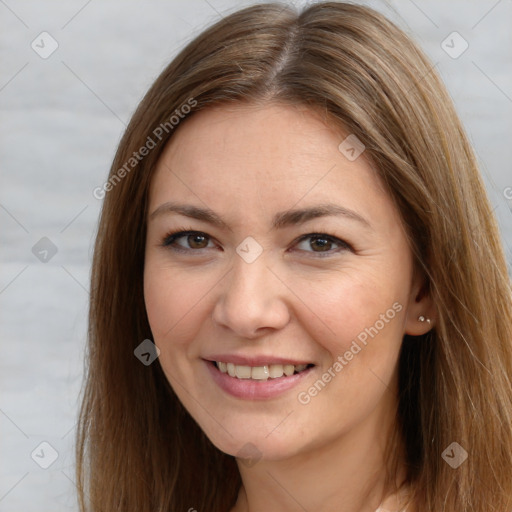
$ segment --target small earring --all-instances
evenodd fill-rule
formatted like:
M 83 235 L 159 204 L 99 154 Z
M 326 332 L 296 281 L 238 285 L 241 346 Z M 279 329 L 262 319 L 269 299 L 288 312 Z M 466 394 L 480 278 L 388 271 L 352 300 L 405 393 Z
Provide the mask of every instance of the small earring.
M 422 315 L 418 317 L 418 321 L 422 322 L 426 322 L 425 321 L 429 324 L 431 323 L 431 319 L 429 318 L 427 318 Z

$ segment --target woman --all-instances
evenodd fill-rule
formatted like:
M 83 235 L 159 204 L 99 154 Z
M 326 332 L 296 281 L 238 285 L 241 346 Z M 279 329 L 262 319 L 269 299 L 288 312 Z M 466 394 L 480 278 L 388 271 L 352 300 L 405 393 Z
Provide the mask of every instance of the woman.
M 137 109 L 119 146 L 104 192 L 105 199 L 94 254 L 91 292 L 88 369 L 77 442 L 77 476 L 81 510 L 194 511 L 241 512 L 269 510 L 453 512 L 509 512 L 512 507 L 512 319 L 510 284 L 497 227 L 469 144 L 446 91 L 428 60 L 403 32 L 375 11 L 349 3 L 316 3 L 299 14 L 279 4 L 255 5 L 223 19 L 192 41 L 161 74 Z

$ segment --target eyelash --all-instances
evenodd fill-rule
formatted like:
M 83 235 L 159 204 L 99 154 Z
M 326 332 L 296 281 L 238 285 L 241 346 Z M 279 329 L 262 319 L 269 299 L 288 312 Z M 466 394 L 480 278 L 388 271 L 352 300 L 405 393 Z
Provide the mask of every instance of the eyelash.
M 210 242 L 213 238 L 204 232 L 184 228 L 180 228 L 171 232 L 167 233 L 161 242 L 161 246 L 177 252 L 185 253 L 200 252 L 208 247 L 198 249 L 188 248 L 184 248 L 177 245 L 171 245 L 179 239 L 191 235 L 200 235 L 206 237 Z M 338 249 L 317 252 L 313 251 L 302 251 L 305 252 L 309 252 L 317 257 L 326 257 L 342 251 L 348 250 L 354 253 L 354 250 L 349 243 L 334 236 L 323 233 L 314 232 L 303 235 L 294 241 L 293 246 L 303 241 L 312 238 L 323 239 L 333 243 L 339 245 Z

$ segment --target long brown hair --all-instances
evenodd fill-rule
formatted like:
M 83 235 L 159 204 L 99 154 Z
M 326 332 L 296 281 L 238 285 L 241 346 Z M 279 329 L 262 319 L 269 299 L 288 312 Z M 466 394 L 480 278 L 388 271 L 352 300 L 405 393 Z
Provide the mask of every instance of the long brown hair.
M 159 155 L 175 131 L 196 111 L 229 102 L 263 103 L 269 101 L 305 105 L 324 113 L 331 123 L 358 137 L 401 214 L 418 267 L 422 269 L 437 309 L 436 327 L 423 337 L 404 337 L 399 366 L 399 388 L 397 424 L 406 459 L 407 477 L 418 512 L 510 512 L 512 505 L 512 307 L 510 282 L 498 229 L 468 141 L 448 95 L 430 62 L 408 36 L 383 16 L 366 7 L 336 2 L 316 3 L 299 13 L 281 4 L 258 4 L 223 18 L 187 45 L 159 76 L 135 112 L 119 146 L 110 173 L 97 234 L 92 271 L 86 377 L 77 438 L 77 483 L 81 511 L 177 512 L 189 510 L 227 512 L 234 504 L 241 482 L 235 459 L 214 447 L 179 402 L 157 362 L 145 367 L 133 354 L 144 339 L 152 339 L 143 298 L 143 275 L 148 189 Z M 454 441 L 467 451 L 468 459 L 455 470 L 441 455 Z M 143 146 L 152 147 L 141 156 Z

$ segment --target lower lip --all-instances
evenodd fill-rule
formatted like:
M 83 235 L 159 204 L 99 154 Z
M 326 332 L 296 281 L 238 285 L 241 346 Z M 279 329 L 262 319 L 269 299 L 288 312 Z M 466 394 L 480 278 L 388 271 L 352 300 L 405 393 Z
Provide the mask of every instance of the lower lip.
M 311 367 L 297 374 L 266 380 L 240 379 L 230 376 L 226 373 L 222 373 L 216 366 L 214 362 L 209 361 L 205 361 L 207 367 L 211 374 L 213 379 L 222 390 L 235 397 L 248 400 L 260 400 L 272 398 L 282 394 L 297 385 L 305 379 L 315 367 Z

